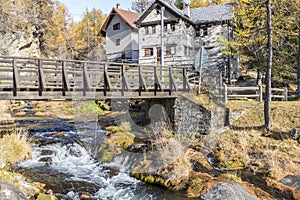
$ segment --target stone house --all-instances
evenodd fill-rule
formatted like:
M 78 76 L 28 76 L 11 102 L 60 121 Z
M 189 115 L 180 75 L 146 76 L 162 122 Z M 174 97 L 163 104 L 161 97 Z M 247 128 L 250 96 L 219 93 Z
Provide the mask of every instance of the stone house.
M 117 8 L 113 8 L 101 30 L 102 35 L 106 35 L 107 40 L 106 45 L 107 57 L 109 61 L 119 61 L 123 59 L 129 59 L 137 61 L 141 64 L 168 65 L 172 66 L 179 65 L 190 65 L 194 66 L 199 56 L 197 52 L 201 49 L 205 49 L 208 59 L 205 71 L 209 71 L 210 74 L 222 73 L 224 78 L 237 78 L 239 74 L 237 64 L 237 60 L 222 53 L 224 46 L 221 41 L 231 41 L 233 38 L 233 26 L 232 19 L 234 14 L 232 8 L 235 3 L 229 3 L 191 9 L 187 4 L 183 10 L 179 10 L 174 4 L 166 0 L 152 0 L 141 14 L 134 13 Z M 117 31 L 114 27 L 119 24 Z
M 214 68 L 219 71 L 223 71 L 224 76 L 229 76 L 234 78 L 238 77 L 237 60 L 221 53 L 224 47 L 220 41 L 231 41 L 233 38 L 233 26 L 232 19 L 234 14 L 232 8 L 235 4 L 229 3 L 191 9 L 188 5 L 181 11 L 173 4 L 165 0 L 155 0 L 147 5 L 145 10 L 137 19 L 135 23 L 137 24 L 139 33 L 139 63 L 144 64 L 160 64 L 163 58 L 163 65 L 194 65 L 197 53 L 202 46 L 208 54 L 208 61 L 207 68 Z M 161 55 L 162 43 L 163 45 L 163 56 Z M 163 38 L 160 37 L 163 33 Z M 163 24 L 163 31 L 161 28 Z
M 138 62 L 138 53 L 139 49 L 138 40 L 138 28 L 134 22 L 140 14 L 120 9 L 118 4 L 117 7 L 112 9 L 110 13 L 105 22 L 101 28 L 100 33 L 102 36 L 106 37 L 106 55 L 108 61 L 119 62 L 126 60 L 132 62 Z

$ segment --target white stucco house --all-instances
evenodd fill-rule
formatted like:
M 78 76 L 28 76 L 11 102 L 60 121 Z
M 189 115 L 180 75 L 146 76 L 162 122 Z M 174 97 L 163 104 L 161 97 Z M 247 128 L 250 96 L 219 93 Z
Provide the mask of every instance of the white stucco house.
M 106 37 L 106 53 L 108 61 L 119 62 L 123 61 L 132 62 L 138 62 L 138 53 L 139 49 L 138 40 L 138 28 L 134 22 L 140 14 L 120 9 L 118 5 L 117 7 L 112 9 L 110 13 L 105 22 L 101 28 L 100 33 L 101 35 Z

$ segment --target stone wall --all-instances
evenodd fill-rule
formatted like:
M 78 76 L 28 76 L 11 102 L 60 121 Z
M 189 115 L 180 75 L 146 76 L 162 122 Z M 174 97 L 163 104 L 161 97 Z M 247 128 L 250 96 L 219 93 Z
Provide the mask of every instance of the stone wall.
M 120 100 L 112 100 L 111 103 L 112 111 L 117 112 L 121 112 L 122 114 L 114 117 L 114 124 L 119 125 L 123 122 L 130 122 L 133 130 L 138 131 L 142 131 L 147 127 L 151 129 L 157 125 L 157 123 L 165 122 L 178 133 L 186 135 L 194 134 L 196 137 L 203 134 L 208 134 L 211 132 L 217 132 L 227 125 L 228 125 L 228 112 L 226 112 L 226 108 L 214 102 L 212 104 L 209 109 L 202 106 L 182 95 L 178 95 L 178 98 L 149 99 L 138 100 L 134 99 Z
M 174 109 L 174 126 L 175 130 L 179 133 L 186 134 L 196 133 L 197 135 L 200 134 L 207 134 L 210 132 L 211 128 L 211 123 L 212 115 L 211 111 L 183 96 L 178 96 L 178 97 L 175 102 Z

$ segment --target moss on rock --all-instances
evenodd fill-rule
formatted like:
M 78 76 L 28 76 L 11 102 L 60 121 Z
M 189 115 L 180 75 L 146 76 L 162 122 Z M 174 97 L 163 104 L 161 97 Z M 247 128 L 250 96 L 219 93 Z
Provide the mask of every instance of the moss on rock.
M 114 126 L 109 127 L 106 129 L 112 132 L 112 134 L 107 134 L 108 137 L 104 139 L 100 147 L 100 149 L 97 157 L 100 161 L 105 162 L 113 161 L 112 160 L 113 158 L 118 155 L 124 150 L 125 150 L 130 146 L 134 144 L 134 138 L 135 138 L 134 134 L 130 133 L 131 129 L 128 123 L 124 124 L 123 123 L 120 127 Z

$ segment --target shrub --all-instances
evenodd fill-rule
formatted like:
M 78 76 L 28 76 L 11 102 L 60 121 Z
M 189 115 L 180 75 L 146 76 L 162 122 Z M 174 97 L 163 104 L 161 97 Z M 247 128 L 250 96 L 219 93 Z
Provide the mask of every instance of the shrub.
M 2 136 L 4 137 L 0 139 L 0 160 L 2 160 L 8 164 L 12 164 L 12 165 L 23 160 L 27 158 L 31 158 L 32 152 L 32 148 L 29 141 L 28 140 L 27 134 L 22 131 L 15 131 L 15 132 Z

